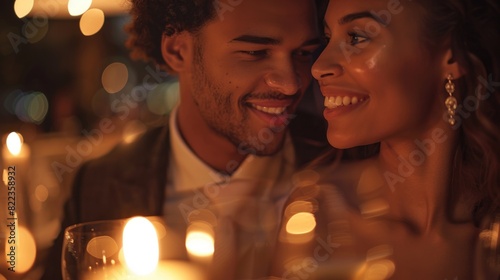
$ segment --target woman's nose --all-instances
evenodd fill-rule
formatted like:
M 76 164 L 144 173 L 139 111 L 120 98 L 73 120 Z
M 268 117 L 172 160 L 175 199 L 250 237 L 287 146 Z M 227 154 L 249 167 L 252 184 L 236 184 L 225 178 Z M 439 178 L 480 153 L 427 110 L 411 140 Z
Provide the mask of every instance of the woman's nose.
M 325 49 L 320 55 L 313 65 L 311 70 L 313 77 L 317 80 L 319 80 L 330 77 L 338 77 L 342 74 L 344 70 L 341 64 L 338 63 L 338 60 L 333 57 L 333 55 L 329 54 L 328 49 Z

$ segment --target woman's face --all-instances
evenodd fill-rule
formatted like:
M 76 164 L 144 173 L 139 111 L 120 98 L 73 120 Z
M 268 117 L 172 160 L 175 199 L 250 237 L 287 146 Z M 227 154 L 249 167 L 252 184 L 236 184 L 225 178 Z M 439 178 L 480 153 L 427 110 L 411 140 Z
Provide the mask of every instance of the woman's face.
M 446 51 L 430 50 L 425 47 L 422 28 L 421 9 L 416 2 L 391 0 L 331 0 L 325 16 L 325 34 L 328 44 L 312 68 L 312 73 L 318 81 L 325 100 L 324 116 L 329 123 L 328 138 L 331 145 L 340 148 L 345 148 L 392 140 L 409 140 L 413 141 L 427 132 L 441 121 L 446 108 L 442 102 L 444 98 L 444 79 L 446 75 L 442 67 Z

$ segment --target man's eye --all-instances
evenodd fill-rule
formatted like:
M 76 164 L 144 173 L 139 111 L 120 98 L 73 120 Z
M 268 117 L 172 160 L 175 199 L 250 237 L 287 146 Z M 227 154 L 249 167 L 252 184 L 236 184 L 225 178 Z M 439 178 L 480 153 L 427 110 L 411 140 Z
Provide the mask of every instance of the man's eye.
M 312 55 L 313 53 L 312 51 L 306 50 L 299 50 L 295 52 L 295 55 L 303 57 L 307 57 Z
M 261 57 L 266 55 L 267 53 L 267 51 L 265 50 L 257 50 L 255 51 L 240 51 L 241 53 L 252 56 Z
M 366 36 L 359 34 L 355 32 L 350 32 L 348 33 L 349 37 L 348 43 L 353 46 L 362 43 L 367 42 L 370 40 Z

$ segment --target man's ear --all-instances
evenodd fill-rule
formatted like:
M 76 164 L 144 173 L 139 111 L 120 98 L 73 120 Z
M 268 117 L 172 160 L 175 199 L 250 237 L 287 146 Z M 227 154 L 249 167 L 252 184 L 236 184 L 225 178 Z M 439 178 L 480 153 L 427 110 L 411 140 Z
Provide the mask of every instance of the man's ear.
M 460 65 L 455 58 L 453 52 L 451 48 L 448 48 L 445 52 L 443 58 L 442 65 L 444 73 L 443 74 L 443 79 L 447 79 L 445 78 L 450 74 L 452 75 L 454 79 L 457 79 L 461 77 L 465 74 L 465 71 Z
M 191 34 L 186 31 L 182 31 L 184 32 L 176 33 L 170 36 L 163 34 L 162 38 L 161 45 L 162 56 L 167 65 L 173 70 L 178 73 L 185 69 L 186 66 L 191 63 L 190 59 L 192 55 L 191 49 L 193 38 Z

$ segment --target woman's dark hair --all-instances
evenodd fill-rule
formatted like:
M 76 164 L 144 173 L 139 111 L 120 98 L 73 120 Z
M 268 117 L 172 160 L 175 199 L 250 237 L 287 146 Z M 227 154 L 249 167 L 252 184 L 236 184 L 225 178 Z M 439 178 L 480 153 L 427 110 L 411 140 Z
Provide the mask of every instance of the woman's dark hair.
M 474 218 L 477 223 L 485 217 L 500 210 L 500 30 L 500 2 L 496 0 L 418 0 L 425 12 L 424 25 L 424 30 L 428 44 L 432 47 L 435 42 L 442 42 L 444 37 L 449 39 L 454 58 L 465 72 L 464 76 L 457 80 L 458 98 L 462 113 L 457 113 L 458 121 L 454 128 L 459 130 L 459 141 L 453 162 L 451 186 L 453 200 L 470 197 L 475 200 Z
M 126 45 L 131 49 L 132 57 L 154 62 L 170 72 L 172 69 L 163 61 L 161 50 L 161 42 L 163 34 L 170 36 L 183 31 L 194 33 L 215 16 L 216 12 L 213 0 L 131 0 L 132 7 L 130 11 L 132 22 L 126 27 L 130 35 Z

